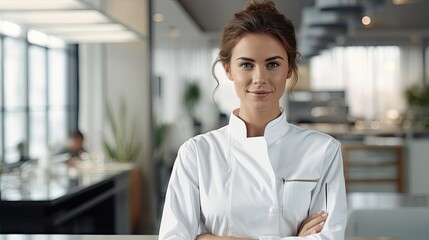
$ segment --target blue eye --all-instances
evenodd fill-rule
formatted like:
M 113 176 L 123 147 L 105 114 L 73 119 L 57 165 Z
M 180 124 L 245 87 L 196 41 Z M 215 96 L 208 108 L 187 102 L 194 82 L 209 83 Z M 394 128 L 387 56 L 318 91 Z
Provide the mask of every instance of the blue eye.
M 244 63 L 243 63 L 239 66 L 245 69 L 251 69 L 253 66 L 254 65 L 248 62 Z
M 271 62 L 267 63 L 267 68 L 270 69 L 276 68 L 280 65 L 278 63 L 274 62 Z

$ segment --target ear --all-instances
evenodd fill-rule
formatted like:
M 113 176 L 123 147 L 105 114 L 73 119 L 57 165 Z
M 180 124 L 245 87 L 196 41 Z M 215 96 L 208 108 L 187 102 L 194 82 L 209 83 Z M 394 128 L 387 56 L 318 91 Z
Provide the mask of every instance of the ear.
M 229 80 L 230 78 L 231 82 L 233 79 L 231 74 L 231 70 L 230 65 L 225 63 L 224 65 L 223 63 L 223 66 L 225 70 L 226 74 Z
M 290 79 L 292 76 L 292 72 L 293 71 L 289 70 L 287 75 L 287 79 Z

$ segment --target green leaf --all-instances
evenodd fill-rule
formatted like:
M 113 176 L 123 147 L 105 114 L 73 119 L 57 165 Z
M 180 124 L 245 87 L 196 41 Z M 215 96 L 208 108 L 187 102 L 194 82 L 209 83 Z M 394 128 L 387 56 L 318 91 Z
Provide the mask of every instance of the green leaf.
M 103 142 L 103 147 L 105 154 L 109 156 L 112 160 L 116 160 L 117 156 L 112 146 L 109 145 L 106 141 L 106 140 L 101 141 Z
M 127 112 L 126 105 L 124 99 L 121 99 L 119 110 L 118 114 L 120 115 L 115 118 L 114 112 L 111 107 L 107 104 L 106 105 L 107 118 L 112 139 L 114 144 L 110 144 L 107 140 L 105 135 L 103 133 L 103 141 L 102 139 L 104 153 L 109 156 L 116 161 L 125 162 L 133 161 L 138 156 L 140 149 L 140 143 L 136 139 L 135 135 L 136 133 L 134 130 L 136 125 L 136 121 L 134 119 L 132 129 L 128 129 Z

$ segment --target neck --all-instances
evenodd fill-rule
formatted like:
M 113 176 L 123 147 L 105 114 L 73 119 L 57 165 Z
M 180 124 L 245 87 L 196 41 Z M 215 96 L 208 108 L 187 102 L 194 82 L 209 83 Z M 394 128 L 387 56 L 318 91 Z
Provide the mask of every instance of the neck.
M 281 112 L 279 108 L 275 111 L 264 112 L 252 111 L 247 111 L 244 109 L 240 108 L 237 114 L 237 116 L 245 122 L 247 131 L 247 137 L 253 137 L 262 136 L 264 135 L 265 129 L 269 122 L 278 117 L 281 113 Z

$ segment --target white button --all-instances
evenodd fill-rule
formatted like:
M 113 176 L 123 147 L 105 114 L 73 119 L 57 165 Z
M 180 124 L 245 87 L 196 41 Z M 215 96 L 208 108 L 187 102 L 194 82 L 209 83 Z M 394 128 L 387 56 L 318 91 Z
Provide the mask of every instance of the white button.
M 273 214 L 277 214 L 278 210 L 276 207 L 270 207 L 269 209 L 269 213 Z

